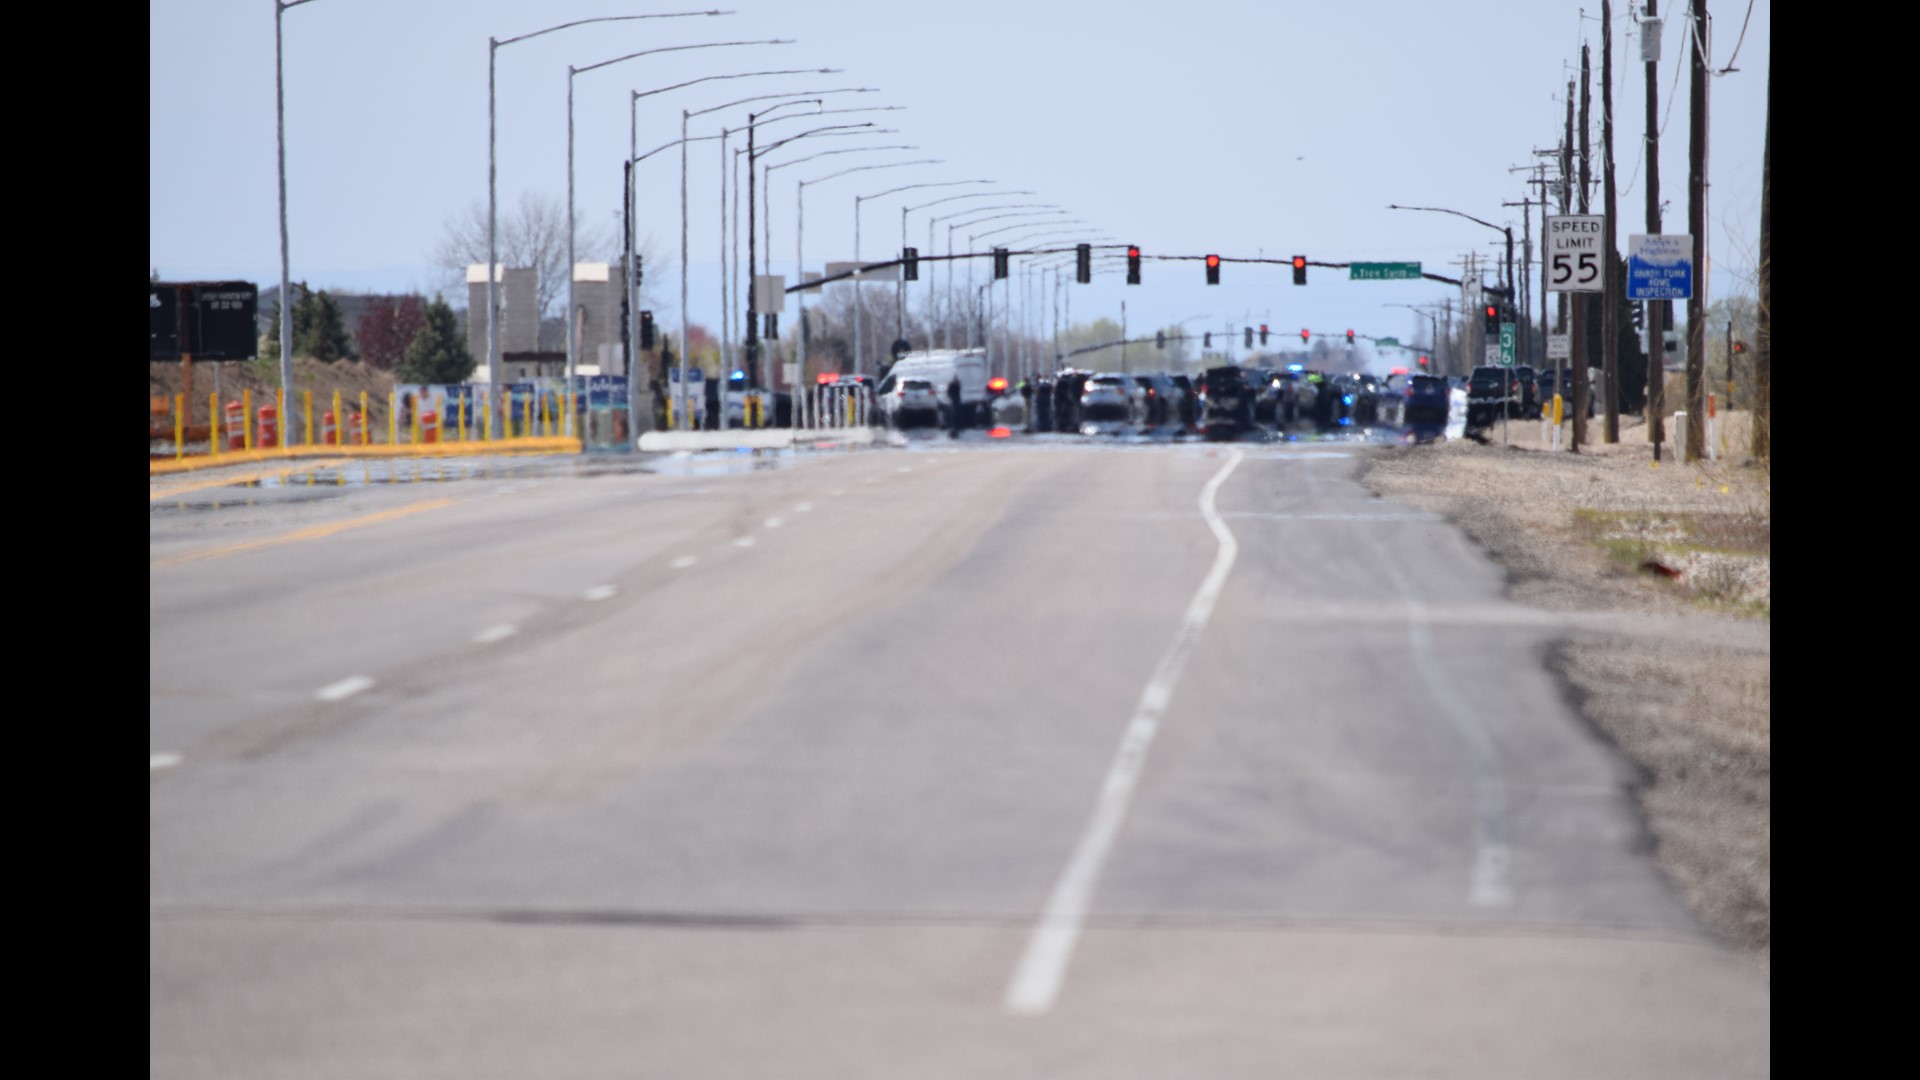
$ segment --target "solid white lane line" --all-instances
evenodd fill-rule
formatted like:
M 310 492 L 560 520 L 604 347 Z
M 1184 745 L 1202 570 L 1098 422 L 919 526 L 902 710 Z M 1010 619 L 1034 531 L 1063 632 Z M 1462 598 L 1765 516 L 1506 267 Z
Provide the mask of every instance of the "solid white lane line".
M 601 585 L 586 590 L 583 596 L 586 601 L 599 601 L 608 599 L 617 594 L 618 590 L 617 586 L 611 585 Z
M 317 699 L 330 702 L 343 700 L 371 688 L 375 682 L 370 676 L 354 675 L 319 689 L 314 693 Z
M 150 772 L 178 766 L 183 760 L 183 756 L 177 753 L 164 752 L 160 753 L 150 753 Z
M 1189 656 L 1205 628 L 1237 556 L 1237 542 L 1215 509 L 1217 492 L 1245 455 L 1238 449 L 1203 488 L 1199 502 L 1201 512 L 1219 545 L 1214 563 L 1194 595 L 1168 647 L 1142 693 L 1102 785 L 1092 817 L 1054 887 L 1003 1001 L 1008 1013 L 1037 1016 L 1051 1008 L 1057 997 L 1103 864 L 1115 840 L 1162 717 Z
M 499 624 L 483 630 L 476 634 L 472 639 L 475 644 L 492 644 L 506 639 L 517 633 L 517 627 L 512 624 Z
M 689 555 L 674 559 L 669 565 L 673 569 L 683 569 L 693 566 L 697 561 L 697 557 Z

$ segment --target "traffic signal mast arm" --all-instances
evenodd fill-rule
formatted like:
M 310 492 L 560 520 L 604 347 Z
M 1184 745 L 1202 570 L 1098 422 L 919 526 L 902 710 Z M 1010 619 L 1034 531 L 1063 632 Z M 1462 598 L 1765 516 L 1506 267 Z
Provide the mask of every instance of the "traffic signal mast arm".
M 782 293 L 789 294 L 814 289 L 827 284 L 851 278 L 857 274 L 864 274 L 897 266 L 903 266 L 907 261 L 905 257 L 862 265 L 857 269 L 786 287 Z M 922 263 L 979 258 L 991 259 L 994 255 L 993 250 L 978 252 L 953 253 L 944 255 L 918 254 L 915 261 Z M 1076 247 L 1051 247 L 1008 251 L 1009 256 L 1041 256 L 1076 252 Z M 1091 247 L 1097 250 L 1108 248 L 1126 248 L 1125 244 L 1095 244 Z

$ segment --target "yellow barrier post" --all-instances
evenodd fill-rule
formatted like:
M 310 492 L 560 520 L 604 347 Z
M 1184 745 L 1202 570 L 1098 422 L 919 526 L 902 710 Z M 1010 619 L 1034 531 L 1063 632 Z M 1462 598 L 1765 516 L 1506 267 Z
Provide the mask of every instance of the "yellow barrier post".
M 254 425 L 251 401 L 250 390 L 243 390 L 242 408 L 242 418 L 245 449 L 250 452 L 254 449 Z
M 565 395 L 565 406 L 568 426 L 572 427 L 575 423 L 576 415 L 574 404 L 573 392 L 569 389 Z M 577 431 L 574 433 L 584 439 L 584 431 Z
M 290 426 L 290 422 L 286 407 L 286 389 L 282 387 L 276 391 L 276 420 L 279 429 L 277 433 L 277 445 L 282 449 L 292 444 L 287 435 Z
M 420 398 L 417 394 L 414 398 L 414 403 L 410 411 L 410 442 L 418 446 L 421 442 L 420 414 L 422 410 Z
M 522 438 L 530 438 L 533 433 L 533 414 L 534 402 L 531 394 L 525 401 L 522 412 Z
M 362 418 L 361 429 L 361 446 L 371 446 L 371 419 L 369 405 L 369 396 L 367 391 L 363 390 L 360 394 L 360 413 Z
M 481 417 L 482 437 L 483 441 L 491 441 L 492 390 L 490 385 L 486 395 L 481 401 Z
M 389 432 L 390 436 L 389 445 L 398 446 L 398 428 L 397 391 L 390 390 L 389 397 Z
M 460 396 L 458 405 L 459 425 L 456 431 L 456 441 L 464 442 L 467 417 L 467 398 L 464 392 Z
M 335 420 L 335 445 L 346 445 L 349 439 L 344 433 L 350 429 L 342 410 L 342 404 L 340 391 L 336 389 L 333 393 L 332 398 L 333 413 Z
M 186 397 L 183 393 L 176 395 L 174 407 L 174 436 L 176 455 L 176 461 L 184 458 L 184 418 Z
M 315 445 L 315 433 L 314 429 L 311 390 L 302 390 L 303 397 L 306 443 L 309 448 Z
M 218 394 L 209 394 L 210 423 L 209 428 L 209 453 L 216 456 L 221 452 L 219 404 Z

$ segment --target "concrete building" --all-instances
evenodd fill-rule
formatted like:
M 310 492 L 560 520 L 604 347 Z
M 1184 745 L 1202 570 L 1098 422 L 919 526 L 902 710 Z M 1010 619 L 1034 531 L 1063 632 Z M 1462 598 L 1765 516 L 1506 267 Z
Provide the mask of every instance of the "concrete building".
M 537 350 L 540 314 L 537 308 L 536 271 L 532 268 L 511 268 L 495 264 L 496 296 L 501 306 L 496 314 L 500 353 L 530 353 Z M 488 367 L 486 344 L 487 330 L 486 306 L 487 281 L 485 264 L 470 264 L 467 273 L 468 303 L 467 336 L 469 350 L 483 373 Z
M 574 275 L 576 362 L 582 369 L 597 369 L 598 374 L 617 375 L 626 373 L 621 337 L 621 297 L 625 276 L 624 261 L 610 262 L 584 262 L 575 264 Z

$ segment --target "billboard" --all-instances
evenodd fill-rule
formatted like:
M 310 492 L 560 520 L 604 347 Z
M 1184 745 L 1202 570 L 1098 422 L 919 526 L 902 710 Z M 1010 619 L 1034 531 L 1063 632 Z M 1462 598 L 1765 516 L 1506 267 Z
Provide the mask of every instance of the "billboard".
M 176 361 L 185 354 L 202 361 L 248 360 L 257 356 L 257 325 L 258 289 L 253 283 L 241 281 L 220 282 L 150 283 L 150 361 Z

